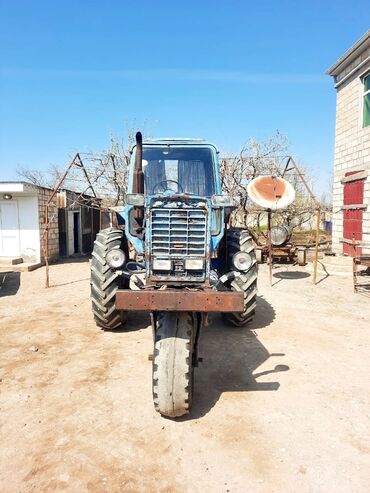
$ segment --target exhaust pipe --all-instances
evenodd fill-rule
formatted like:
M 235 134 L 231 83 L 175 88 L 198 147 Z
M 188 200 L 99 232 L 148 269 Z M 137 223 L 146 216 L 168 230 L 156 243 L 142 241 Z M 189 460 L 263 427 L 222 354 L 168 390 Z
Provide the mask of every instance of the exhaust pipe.
M 133 176 L 133 193 L 137 193 L 144 194 L 144 176 L 142 168 L 142 136 L 141 132 L 136 132 L 136 147 L 135 164 Z
M 142 136 L 141 132 L 136 132 L 136 146 L 135 163 L 133 175 L 133 193 L 144 194 L 144 174 L 142 168 Z M 135 228 L 136 232 L 136 236 L 140 237 L 142 236 L 143 228 L 142 229 L 143 224 L 144 212 L 142 208 L 135 208 L 134 213 L 134 217 L 136 221 L 136 225 Z

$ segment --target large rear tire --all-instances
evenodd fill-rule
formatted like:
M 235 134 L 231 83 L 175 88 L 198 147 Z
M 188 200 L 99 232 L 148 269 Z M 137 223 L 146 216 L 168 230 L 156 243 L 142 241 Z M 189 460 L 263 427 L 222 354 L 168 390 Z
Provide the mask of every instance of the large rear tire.
M 227 263 L 229 271 L 235 271 L 236 277 L 230 283 L 230 290 L 244 292 L 244 310 L 240 313 L 224 313 L 223 318 L 227 323 L 238 327 L 247 325 L 253 318 L 255 313 L 257 290 L 257 263 L 252 238 L 247 231 L 237 228 L 231 228 L 226 232 L 227 252 Z M 238 251 L 246 252 L 252 257 L 252 264 L 247 272 L 242 272 L 236 271 L 232 263 L 232 258 Z
M 115 309 L 115 296 L 118 289 L 128 288 L 128 280 L 121 275 L 116 271 L 110 268 L 105 259 L 107 252 L 113 249 L 121 248 L 128 255 L 127 243 L 123 231 L 117 228 L 107 228 L 99 232 L 94 243 L 94 248 L 92 253 L 91 270 L 91 293 L 92 309 L 95 321 L 97 325 L 105 329 L 110 330 L 116 329 L 124 323 L 126 318 L 125 312 Z
M 195 332 L 195 325 L 192 313 L 188 312 L 158 312 L 154 343 L 153 366 L 153 399 L 155 410 L 164 416 L 174 418 L 187 414 L 191 408 L 193 385 L 193 355 Z

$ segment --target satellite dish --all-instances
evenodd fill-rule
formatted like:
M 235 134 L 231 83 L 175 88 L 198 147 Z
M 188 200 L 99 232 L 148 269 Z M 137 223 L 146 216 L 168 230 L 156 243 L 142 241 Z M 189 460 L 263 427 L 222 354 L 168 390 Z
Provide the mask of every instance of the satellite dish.
M 261 176 L 254 179 L 247 185 L 247 191 L 250 198 L 255 204 L 266 209 L 275 210 L 285 208 L 293 202 L 295 198 L 295 191 L 292 185 L 287 181 L 281 178 L 268 175 L 270 176 Z

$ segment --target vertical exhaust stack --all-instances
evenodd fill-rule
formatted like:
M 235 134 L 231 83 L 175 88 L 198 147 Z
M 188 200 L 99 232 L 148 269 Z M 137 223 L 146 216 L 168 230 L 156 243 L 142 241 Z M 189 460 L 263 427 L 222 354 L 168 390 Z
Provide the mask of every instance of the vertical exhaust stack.
M 137 193 L 144 194 L 144 176 L 142 168 L 142 136 L 141 132 L 136 132 L 136 145 L 135 166 L 133 176 L 133 193 Z
M 144 194 L 144 174 L 142 168 L 142 136 L 141 132 L 136 132 L 136 144 L 135 165 L 133 175 L 133 193 Z M 134 213 L 134 217 L 136 221 L 136 233 L 139 237 L 142 235 L 142 231 L 144 212 L 142 208 L 135 208 Z

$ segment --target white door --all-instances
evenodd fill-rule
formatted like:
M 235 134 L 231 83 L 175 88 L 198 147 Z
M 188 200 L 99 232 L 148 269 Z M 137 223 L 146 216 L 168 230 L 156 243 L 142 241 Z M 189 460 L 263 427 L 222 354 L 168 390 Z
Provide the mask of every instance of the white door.
M 7 257 L 16 257 L 20 255 L 19 229 L 17 201 L 0 201 L 0 256 Z

